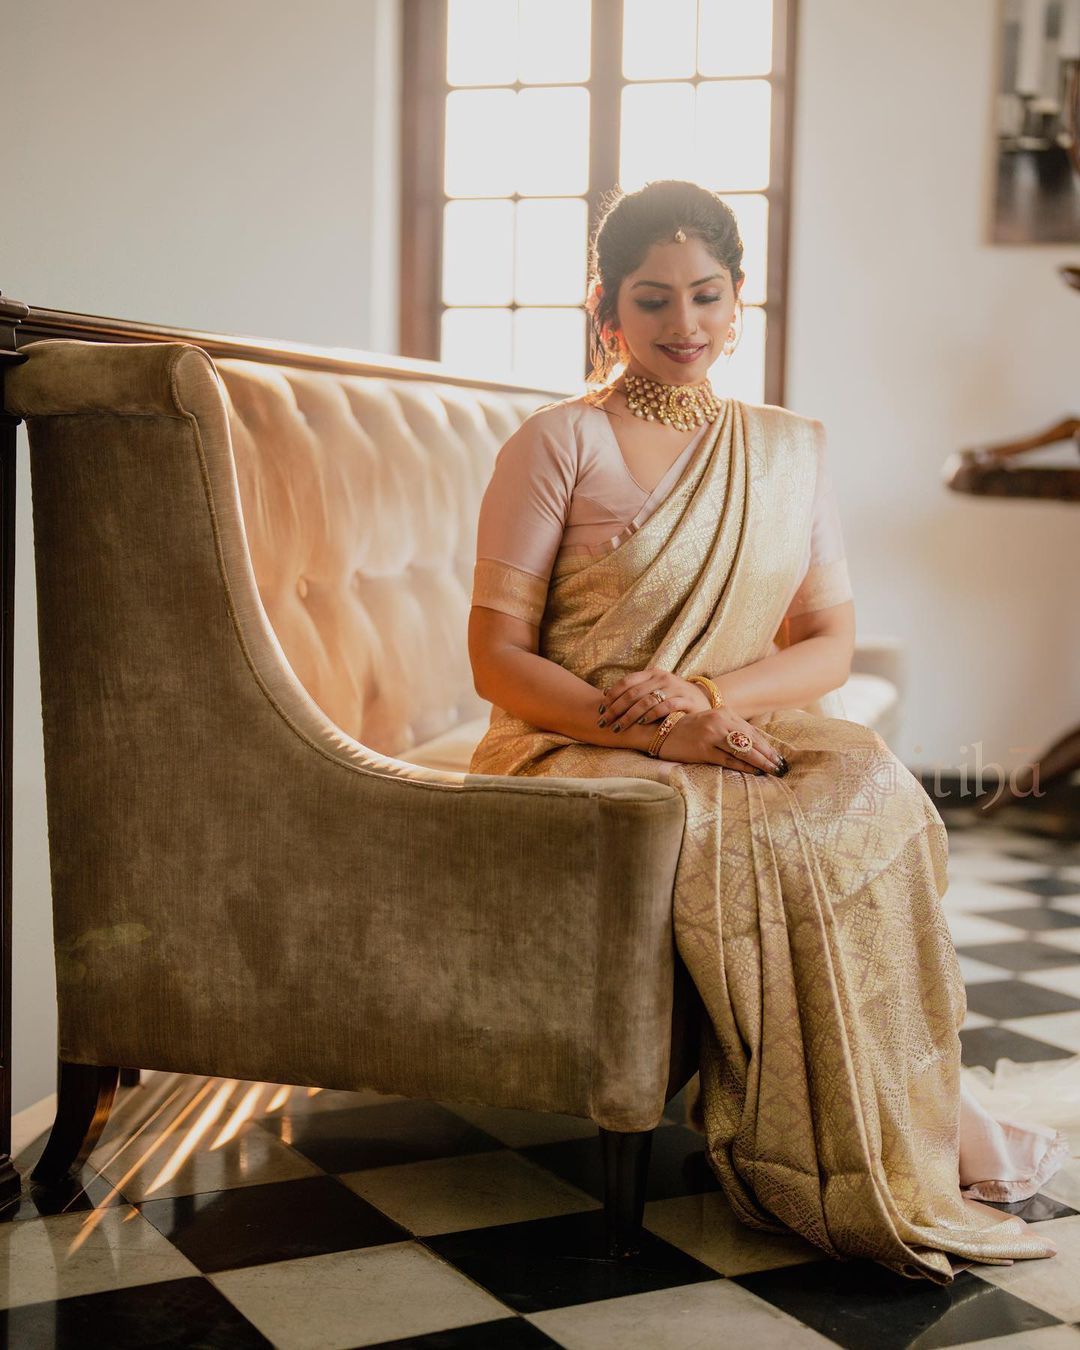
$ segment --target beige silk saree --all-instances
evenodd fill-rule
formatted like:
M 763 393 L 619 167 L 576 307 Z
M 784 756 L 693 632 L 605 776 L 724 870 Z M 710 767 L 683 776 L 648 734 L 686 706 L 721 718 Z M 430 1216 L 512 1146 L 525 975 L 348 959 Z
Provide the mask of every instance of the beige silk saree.
M 950 1284 L 957 1260 L 998 1263 L 1053 1254 L 1055 1245 L 1022 1221 L 961 1196 L 958 1180 L 961 1024 L 967 1008 L 964 984 L 940 899 L 947 886 L 946 827 L 921 785 L 874 731 L 845 719 L 836 693 L 800 709 L 783 709 L 753 718 L 792 765 L 783 779 L 718 766 L 656 760 L 637 750 L 596 746 L 532 726 L 498 708 L 470 763 L 471 772 L 563 776 L 625 775 L 665 779 L 685 797 L 686 821 L 673 898 L 675 942 L 703 1000 L 701 1105 L 707 1156 L 737 1217 L 749 1226 L 780 1234 L 792 1229 L 834 1258 L 869 1257 L 904 1275 Z M 647 666 L 717 676 L 760 660 L 782 644 L 782 621 L 810 526 L 816 467 L 813 421 L 780 408 L 727 399 L 670 493 L 638 530 L 606 553 L 562 556 L 555 561 L 540 627 L 540 653 L 599 688 Z

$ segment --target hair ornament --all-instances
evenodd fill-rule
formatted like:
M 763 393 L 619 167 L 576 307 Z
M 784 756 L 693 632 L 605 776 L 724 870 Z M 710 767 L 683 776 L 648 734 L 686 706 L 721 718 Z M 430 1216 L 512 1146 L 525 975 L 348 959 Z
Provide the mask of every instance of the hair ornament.
M 687 236 L 681 227 L 676 230 L 674 237 L 675 242 L 681 243 L 686 241 Z

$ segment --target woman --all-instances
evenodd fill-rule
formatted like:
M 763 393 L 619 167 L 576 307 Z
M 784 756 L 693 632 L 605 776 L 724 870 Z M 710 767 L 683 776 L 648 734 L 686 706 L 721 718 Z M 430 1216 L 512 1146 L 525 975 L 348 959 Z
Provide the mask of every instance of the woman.
M 966 1013 L 966 992 L 939 897 L 946 891 L 947 832 L 927 793 L 873 730 L 847 720 L 837 691 L 849 673 L 856 625 L 821 423 L 778 407 L 713 397 L 706 370 L 734 341 L 743 252 L 734 215 L 718 196 L 693 184 L 664 180 L 611 204 L 593 242 L 594 392 L 538 408 L 502 447 L 481 508 L 469 643 L 477 689 L 494 704 L 491 723 L 470 761 L 471 772 L 565 776 L 640 775 L 668 781 L 685 797 L 686 821 L 674 892 L 675 939 L 705 1007 L 698 1114 L 711 1166 L 741 1221 L 773 1233 L 793 1229 L 834 1257 L 868 1256 L 904 1274 L 950 1284 L 957 1260 L 1005 1264 L 1057 1251 L 1046 1234 L 975 1200 L 1030 1196 L 1068 1156 L 1067 1137 L 1044 1127 L 994 1121 L 961 1086 L 958 1029 Z M 626 368 L 609 382 L 616 357 Z

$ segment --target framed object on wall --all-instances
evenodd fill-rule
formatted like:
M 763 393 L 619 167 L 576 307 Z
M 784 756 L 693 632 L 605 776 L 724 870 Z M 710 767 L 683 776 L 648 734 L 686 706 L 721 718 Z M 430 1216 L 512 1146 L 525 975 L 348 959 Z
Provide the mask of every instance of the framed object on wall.
M 996 243 L 1080 243 L 1080 0 L 999 0 L 998 65 L 995 82 L 994 179 L 991 210 L 990 241 Z

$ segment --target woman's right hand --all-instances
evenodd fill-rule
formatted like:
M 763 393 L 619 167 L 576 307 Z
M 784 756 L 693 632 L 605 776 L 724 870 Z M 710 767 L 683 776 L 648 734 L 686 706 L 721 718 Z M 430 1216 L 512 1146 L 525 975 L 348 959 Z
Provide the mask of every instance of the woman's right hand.
M 755 774 L 759 769 L 782 777 L 788 770 L 782 755 L 772 744 L 767 735 L 727 707 L 687 714 L 679 719 L 661 743 L 659 758 L 686 763 L 712 763 Z M 726 735 L 733 730 L 743 731 L 751 738 L 752 746 L 738 753 L 726 744 Z

